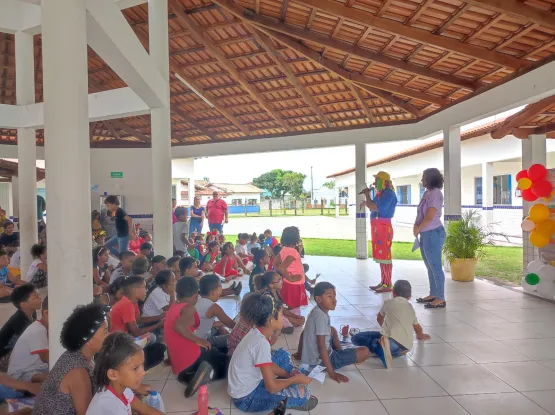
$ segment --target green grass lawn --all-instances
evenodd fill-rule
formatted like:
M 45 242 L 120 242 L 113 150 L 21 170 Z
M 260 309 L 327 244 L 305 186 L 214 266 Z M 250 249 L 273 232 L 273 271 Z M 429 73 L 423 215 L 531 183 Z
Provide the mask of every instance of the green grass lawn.
M 498 278 L 518 284 L 522 277 L 522 271 L 523 267 L 522 262 L 522 248 L 518 247 L 504 247 L 492 246 L 486 248 L 484 258 L 479 261 L 476 272 L 477 276 L 493 278 Z M 312 239 L 303 238 L 303 243 L 305 247 L 306 255 L 324 256 L 355 257 L 356 248 L 356 244 L 354 240 Z M 392 253 L 393 259 L 408 260 L 421 260 L 420 251 L 411 252 L 413 243 L 393 242 Z M 369 255 L 371 251 L 369 244 Z

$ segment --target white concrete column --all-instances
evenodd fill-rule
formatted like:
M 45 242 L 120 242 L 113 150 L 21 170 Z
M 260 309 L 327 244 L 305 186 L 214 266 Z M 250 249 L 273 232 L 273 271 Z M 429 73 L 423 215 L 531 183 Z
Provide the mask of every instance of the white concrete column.
M 366 165 L 366 144 L 362 143 L 355 144 L 355 157 L 356 161 L 355 166 L 355 183 L 356 203 L 356 255 L 357 259 L 368 259 L 368 223 L 367 219 L 369 210 L 367 208 L 359 209 L 360 203 L 365 200 L 365 196 L 357 194 L 367 186 L 366 181 L 367 168 Z
M 192 205 L 194 204 L 195 190 L 195 182 L 194 177 L 190 177 L 188 181 L 188 196 L 189 204 Z
M 166 82 L 167 94 L 167 99 L 163 108 L 155 108 L 151 110 L 152 165 L 153 175 L 153 201 L 154 245 L 156 253 L 169 257 L 173 255 L 171 205 L 171 184 L 172 180 L 171 165 L 171 122 L 169 92 L 169 55 L 168 32 L 168 9 L 167 0 L 149 0 L 148 4 L 149 26 L 149 36 L 150 54 L 154 59 L 158 69 Z
M 30 253 L 31 246 L 38 241 L 37 212 L 36 142 L 36 130 L 31 128 L 18 128 L 18 153 L 19 199 L 19 224 L 21 263 L 21 273 L 25 276 L 33 259 Z M 16 32 L 15 38 L 16 82 L 16 96 L 18 105 L 29 105 L 35 103 L 34 51 L 33 35 L 23 32 Z
M 484 226 L 491 226 L 493 222 L 493 189 L 494 191 L 493 182 L 493 163 L 487 162 L 482 164 L 482 199 L 483 221 Z
M 444 147 L 443 145 L 444 155 L 444 220 L 446 221 L 459 219 L 461 215 L 461 152 L 460 127 L 445 128 L 443 132 Z
M 522 170 L 528 169 L 532 164 L 539 164 L 546 165 L 546 135 L 532 135 L 527 139 L 522 139 Z M 538 250 L 529 242 L 529 233 L 523 231 L 523 266 L 525 270 L 528 264 L 529 263 L 538 257 Z M 523 217 L 529 216 L 528 215 L 529 210 L 533 203 L 522 200 L 523 208 Z
M 44 96 L 45 158 L 47 167 L 48 199 L 48 210 L 47 229 L 48 234 L 49 302 L 49 330 L 50 362 L 51 368 L 64 350 L 59 342 L 61 327 L 75 306 L 92 302 L 92 244 L 90 224 L 90 154 L 88 104 L 87 43 L 87 21 L 86 0 L 42 0 L 42 30 Z

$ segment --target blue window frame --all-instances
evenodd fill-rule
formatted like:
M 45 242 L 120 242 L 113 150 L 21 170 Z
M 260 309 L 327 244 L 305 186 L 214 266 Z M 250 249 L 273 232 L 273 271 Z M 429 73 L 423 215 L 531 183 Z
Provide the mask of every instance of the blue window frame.
M 482 205 L 483 201 L 482 181 L 482 177 L 476 177 L 475 180 L 475 204 L 478 205 Z
M 398 204 L 403 205 L 409 205 L 411 202 L 411 186 L 409 185 L 405 185 L 403 186 L 397 186 L 396 189 Z
M 504 175 L 498 175 L 493 177 L 493 205 L 512 205 L 512 178 L 511 174 L 506 174 Z M 483 184 L 482 177 L 475 177 L 475 205 L 483 205 Z

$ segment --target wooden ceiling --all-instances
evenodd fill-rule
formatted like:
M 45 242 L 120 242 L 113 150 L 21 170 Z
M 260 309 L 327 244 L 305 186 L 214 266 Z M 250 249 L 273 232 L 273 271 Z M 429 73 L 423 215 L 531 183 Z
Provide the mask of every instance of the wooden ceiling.
M 555 0 L 176 0 L 169 0 L 170 81 L 172 110 L 172 145 L 179 145 L 368 127 L 412 122 L 531 70 L 555 58 Z M 149 116 L 91 123 L 91 145 L 101 147 L 149 147 L 150 131 Z M 0 103 L 15 104 L 15 75 L 14 36 L 0 34 Z M 97 92 L 127 86 L 89 47 L 89 92 Z M 148 14 L 146 4 L 122 11 L 143 43 L 148 49 Z M 41 38 L 36 36 L 36 101 L 42 101 Z M 16 131 L 0 130 L 0 143 L 16 143 Z M 176 74 L 197 90 L 209 104 L 187 87 Z M 37 131 L 37 143 L 43 144 L 43 131 Z

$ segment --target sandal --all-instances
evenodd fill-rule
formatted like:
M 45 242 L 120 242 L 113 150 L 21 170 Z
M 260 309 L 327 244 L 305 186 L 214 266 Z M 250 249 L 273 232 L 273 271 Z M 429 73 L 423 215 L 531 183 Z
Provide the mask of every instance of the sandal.
M 446 308 L 446 303 L 445 301 L 439 304 L 435 305 L 434 305 L 430 303 L 425 304 L 425 308 L 428 309 L 445 308 Z
M 434 297 L 429 299 L 421 298 L 417 298 L 416 301 L 418 303 L 429 303 L 433 302 L 436 298 L 437 297 Z

